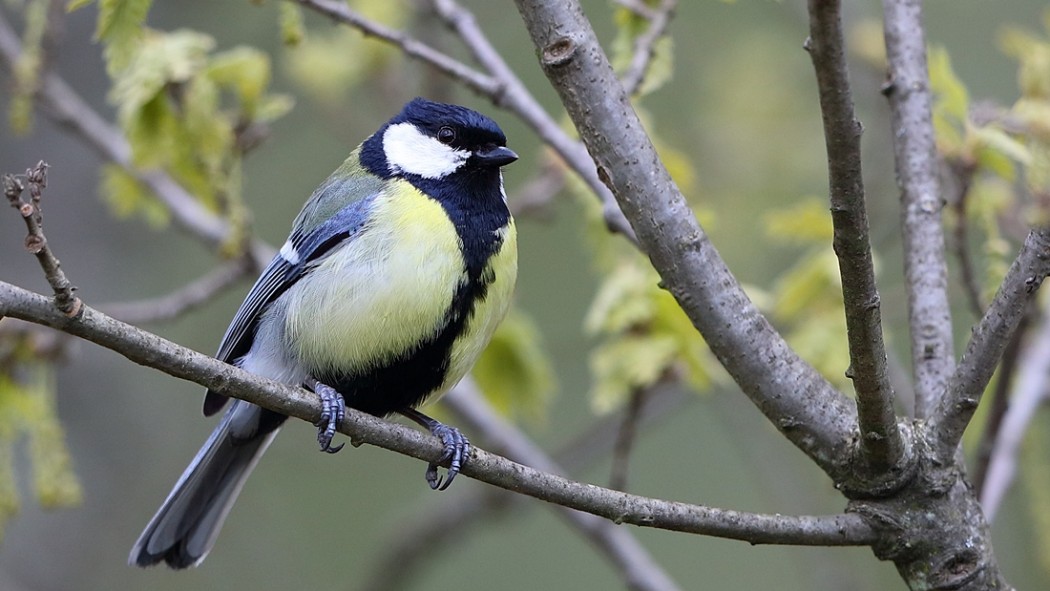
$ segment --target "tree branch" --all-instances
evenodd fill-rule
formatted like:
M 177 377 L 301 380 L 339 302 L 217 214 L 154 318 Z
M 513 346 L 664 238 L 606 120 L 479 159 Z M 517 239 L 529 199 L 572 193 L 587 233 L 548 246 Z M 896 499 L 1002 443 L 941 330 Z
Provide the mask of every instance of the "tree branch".
M 994 442 L 983 485 L 978 490 L 984 514 L 989 522 L 993 522 L 1004 497 L 1014 481 L 1022 442 L 1036 413 L 1046 400 L 1049 391 L 1046 377 L 1050 372 L 1050 316 L 1044 316 L 1033 339 L 1023 351 L 1018 364 L 1019 370 L 1009 396 L 1010 404 L 1006 411 Z
M 850 442 L 855 436 L 856 412 L 853 403 L 832 387 L 822 376 L 797 356 L 750 301 L 709 240 L 661 162 L 576 0 L 515 0 L 538 51 L 542 68 L 558 93 L 597 166 L 599 176 L 610 187 L 637 232 L 639 242 L 661 276 L 663 285 L 673 294 L 719 360 L 754 403 L 786 436 L 838 482 L 849 473 Z
M 1027 308 L 1005 348 L 1002 356 L 994 389 L 991 393 L 990 405 L 985 416 L 984 424 L 976 451 L 971 481 L 979 495 L 984 490 L 990 464 L 1008 411 L 1011 406 L 1010 398 L 1019 364 L 1019 357 L 1024 339 L 1030 328 L 1036 309 L 1033 302 Z
M 885 40 L 889 70 L 884 92 L 890 103 L 898 186 L 901 192 L 901 207 L 905 277 L 908 296 L 909 320 L 915 388 L 915 417 L 922 419 L 928 417 L 947 389 L 954 358 L 944 239 L 941 217 L 943 202 L 939 188 L 925 49 L 925 36 L 921 15 L 921 0 L 884 0 Z
M 463 467 L 462 474 L 506 489 L 622 523 L 741 540 L 749 543 L 833 546 L 869 545 L 875 541 L 875 533 L 860 515 L 794 516 L 754 514 L 632 495 L 574 481 L 516 463 L 474 447 L 469 460 Z M 79 318 L 71 319 L 60 313 L 48 299 L 0 280 L 0 314 L 54 328 L 111 349 L 134 362 L 198 384 L 228 396 L 242 399 L 271 410 L 314 423 L 320 416 L 321 406 L 317 396 L 305 390 L 262 378 L 112 318 L 85 305 Z M 349 436 L 355 445 L 370 444 L 429 462 L 439 461 L 444 449 L 437 439 L 415 430 L 349 409 L 338 431 Z
M 972 418 L 987 385 L 1028 304 L 1046 276 L 1050 274 L 1050 227 L 1031 230 L 1005 277 L 987 311 L 973 331 L 965 352 L 951 380 L 947 394 L 942 398 L 932 419 L 937 437 L 937 450 L 941 460 L 950 461 L 966 427 Z
M 851 364 L 846 374 L 852 379 L 856 393 L 859 424 L 861 461 L 873 473 L 865 475 L 865 479 L 883 478 L 892 470 L 891 481 L 907 471 L 899 465 L 906 456 L 905 445 L 897 425 L 881 323 L 880 299 L 875 279 L 862 175 L 860 141 L 862 126 L 855 116 L 845 56 L 841 18 L 841 6 L 839 0 L 809 0 L 810 34 L 805 46 L 811 57 L 816 72 L 828 161 L 830 202 L 834 231 L 833 244 L 839 263 Z
M 201 277 L 164 296 L 143 300 L 105 304 L 99 306 L 102 311 L 124 322 L 135 324 L 170 321 L 195 308 L 209 301 L 220 292 L 248 275 L 254 268 L 246 258 L 238 258 L 219 265 Z
M 665 33 L 673 17 L 678 4 L 678 0 L 663 0 L 659 7 L 650 10 L 650 14 L 645 17 L 650 21 L 649 26 L 645 33 L 638 37 L 635 41 L 632 59 L 627 71 L 621 76 L 621 80 L 628 97 L 636 94 L 644 81 L 653 57 L 653 52 L 655 44 Z

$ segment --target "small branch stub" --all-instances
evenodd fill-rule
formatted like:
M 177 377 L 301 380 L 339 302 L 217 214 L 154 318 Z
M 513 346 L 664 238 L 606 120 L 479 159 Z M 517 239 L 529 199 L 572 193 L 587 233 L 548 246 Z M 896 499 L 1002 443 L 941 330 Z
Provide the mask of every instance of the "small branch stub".
M 579 44 L 571 37 L 565 36 L 557 39 L 552 43 L 543 48 L 541 58 L 542 62 L 545 67 L 559 67 L 564 65 L 571 61 L 575 54 Z
M 48 165 L 41 160 L 35 167 L 28 169 L 22 178 L 9 174 L 3 176 L 2 184 L 4 193 L 12 207 L 18 210 L 26 225 L 28 232 L 24 242 L 26 250 L 36 257 L 54 294 L 54 303 L 63 314 L 71 318 L 78 316 L 82 310 L 81 300 L 75 295 L 76 287 L 70 283 L 61 269 L 60 262 L 51 251 L 43 231 L 43 219 L 41 205 L 43 190 L 48 185 L 46 176 Z M 31 200 L 25 201 L 22 195 L 27 191 Z

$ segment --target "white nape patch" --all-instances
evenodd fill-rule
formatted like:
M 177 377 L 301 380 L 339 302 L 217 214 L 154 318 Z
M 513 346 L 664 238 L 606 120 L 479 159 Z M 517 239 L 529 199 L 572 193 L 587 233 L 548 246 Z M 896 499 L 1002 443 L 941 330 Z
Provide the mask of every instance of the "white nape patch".
M 280 256 L 287 262 L 293 266 L 298 264 L 300 260 L 299 254 L 290 240 L 283 244 L 279 252 Z
M 471 155 L 468 151 L 457 150 L 422 133 L 411 123 L 398 123 L 387 128 L 383 136 L 383 147 L 391 172 L 413 174 L 429 179 L 443 178 L 459 169 Z

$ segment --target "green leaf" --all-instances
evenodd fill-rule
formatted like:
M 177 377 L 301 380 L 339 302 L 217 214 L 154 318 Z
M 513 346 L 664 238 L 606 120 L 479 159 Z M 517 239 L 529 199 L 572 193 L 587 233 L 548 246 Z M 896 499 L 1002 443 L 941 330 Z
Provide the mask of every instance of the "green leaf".
M 546 355 L 538 329 L 529 317 L 515 308 L 498 328 L 489 344 L 474 367 L 472 373 L 478 385 L 485 396 L 501 414 L 509 416 L 523 415 L 534 420 L 543 419 L 556 386 L 555 376 L 550 359 Z
M 22 50 L 13 67 L 14 87 L 8 113 L 9 124 L 16 134 L 25 134 L 31 130 L 33 118 L 33 96 L 39 83 L 38 77 L 42 69 L 43 39 L 47 25 L 48 11 L 50 3 L 48 0 L 33 0 L 25 6 L 25 27 L 22 42 Z
M 836 309 L 841 310 L 841 280 L 836 257 L 830 249 L 817 249 L 806 256 L 777 279 L 774 291 L 776 298 L 773 312 L 776 318 L 786 322 L 795 322 L 801 318 L 806 317 L 815 309 L 837 304 Z
M 52 365 L 34 358 L 29 337 L 7 335 L 0 361 L 0 539 L 6 521 L 19 510 L 20 501 L 16 484 L 18 480 L 15 468 L 14 452 L 16 444 L 24 437 L 29 441 L 28 464 L 32 474 L 33 488 L 37 502 L 44 508 L 68 507 L 78 504 L 82 497 L 81 487 L 72 469 L 71 456 L 66 445 L 64 433 L 57 416 L 53 370 Z
M 629 330 L 633 326 L 649 323 L 654 318 L 655 307 L 650 295 L 649 285 L 654 279 L 643 267 L 625 261 L 605 277 L 593 301 L 584 321 L 585 330 L 594 335 L 602 333 L 615 333 Z
M 632 390 L 653 385 L 668 372 L 673 372 L 699 391 L 709 386 L 713 362 L 705 343 L 673 296 L 658 286 L 658 276 L 642 257 L 636 255 L 625 260 L 606 277 L 594 299 L 585 320 L 585 328 L 590 334 L 602 336 L 602 342 L 592 351 L 590 363 L 594 379 L 592 398 L 597 409 L 609 410 L 626 399 Z
M 139 43 L 143 34 L 145 20 L 153 0 L 99 0 L 99 10 L 95 38 L 105 44 L 104 55 L 106 59 L 108 72 L 112 78 L 133 60 L 139 48 Z
M 934 95 L 933 116 L 934 131 L 942 152 L 951 153 L 959 151 L 963 145 L 964 129 L 968 120 L 969 102 L 968 92 L 953 70 L 949 55 L 943 47 L 932 46 L 928 53 L 931 89 Z
M 768 212 L 764 217 L 765 232 L 767 236 L 780 242 L 802 244 L 813 244 L 823 246 L 829 244 L 833 236 L 833 225 L 826 200 L 815 197 L 805 197 L 792 206 Z
M 125 70 L 116 75 L 113 88 L 110 93 L 110 100 L 117 105 L 122 123 L 126 118 L 133 117 L 136 111 L 157 97 L 168 85 L 186 83 L 206 66 L 208 53 L 214 46 L 214 40 L 209 36 L 189 30 L 180 30 L 169 33 L 151 32 L 138 47 L 134 58 Z
M 215 55 L 210 61 L 206 74 L 221 87 L 233 91 L 246 120 L 253 120 L 259 103 L 271 81 L 271 66 L 269 58 L 266 54 L 254 48 L 241 46 Z
M 592 405 L 597 412 L 604 413 L 610 412 L 623 405 L 633 390 L 656 384 L 673 364 L 676 358 L 677 346 L 670 336 L 629 335 L 600 345 L 591 354 L 590 365 L 594 381 L 591 394 Z
M 299 5 L 288 2 L 281 2 L 278 4 L 279 12 L 279 23 L 281 40 L 287 46 L 293 47 L 297 46 L 305 39 L 306 35 L 302 10 Z
M 150 226 L 158 229 L 166 226 L 170 221 L 170 211 L 162 204 L 156 198 L 148 189 L 135 178 L 116 165 L 105 165 L 102 169 L 102 176 L 99 189 L 103 199 L 115 214 L 121 218 L 136 216 L 145 220 Z

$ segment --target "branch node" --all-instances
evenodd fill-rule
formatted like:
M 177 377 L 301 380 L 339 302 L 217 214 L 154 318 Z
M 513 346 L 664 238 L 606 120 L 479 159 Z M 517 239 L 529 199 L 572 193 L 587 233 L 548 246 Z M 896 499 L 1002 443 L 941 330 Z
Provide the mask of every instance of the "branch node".
M 560 67 L 572 60 L 580 44 L 570 36 L 564 36 L 557 39 L 543 48 L 541 56 L 542 64 L 546 67 Z

